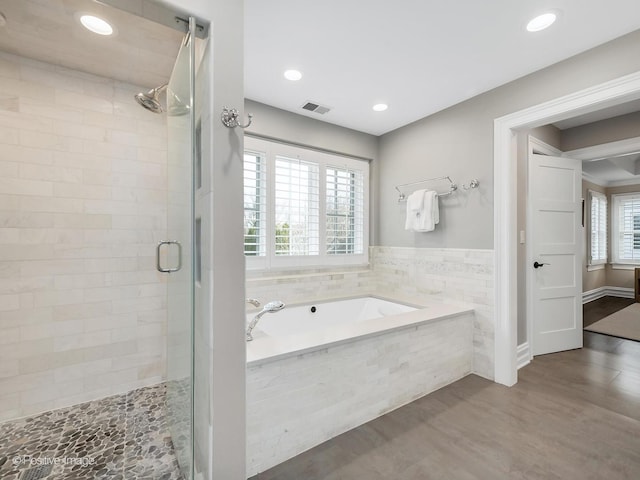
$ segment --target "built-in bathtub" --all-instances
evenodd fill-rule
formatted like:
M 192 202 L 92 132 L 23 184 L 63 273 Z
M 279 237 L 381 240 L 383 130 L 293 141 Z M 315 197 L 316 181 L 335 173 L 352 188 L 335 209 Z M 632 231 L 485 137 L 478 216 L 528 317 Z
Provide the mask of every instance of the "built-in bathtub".
M 442 304 L 425 304 L 420 301 L 402 302 L 376 297 L 366 297 L 287 306 L 283 311 L 263 316 L 254 332 L 254 340 L 247 343 L 247 476 L 261 472 L 333 437 L 408 403 L 471 373 L 473 365 L 473 311 L 467 308 Z M 248 321 L 256 313 L 248 313 Z

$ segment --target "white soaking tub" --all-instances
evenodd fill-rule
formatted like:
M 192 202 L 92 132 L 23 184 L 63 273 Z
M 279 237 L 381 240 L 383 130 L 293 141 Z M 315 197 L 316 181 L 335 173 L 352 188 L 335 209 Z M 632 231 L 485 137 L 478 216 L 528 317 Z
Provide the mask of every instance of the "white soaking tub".
M 247 472 L 250 477 L 334 437 L 472 373 L 472 345 L 473 311 L 467 308 L 441 304 L 411 304 L 370 296 L 353 299 L 340 299 L 287 307 L 281 311 L 264 315 L 254 330 L 254 340 L 247 343 Z M 248 313 L 247 322 L 256 314 Z
M 314 332 L 388 316 L 415 311 L 416 307 L 396 303 L 373 297 L 356 298 L 288 307 L 278 313 L 264 315 L 256 328 L 271 337 L 277 337 Z M 247 314 L 247 322 L 253 318 L 253 314 Z

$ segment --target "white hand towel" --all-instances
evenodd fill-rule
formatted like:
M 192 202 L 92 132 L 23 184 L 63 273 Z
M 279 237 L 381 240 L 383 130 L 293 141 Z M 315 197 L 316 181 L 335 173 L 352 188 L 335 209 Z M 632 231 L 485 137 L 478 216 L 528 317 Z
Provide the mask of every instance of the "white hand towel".
M 406 213 L 405 230 L 413 230 L 417 228 L 421 213 L 424 211 L 424 200 L 427 190 L 421 189 L 423 190 L 417 190 L 410 194 L 406 202 Z
M 434 192 L 435 194 L 434 200 L 432 204 L 433 211 L 432 212 L 433 217 L 434 221 L 434 225 L 439 223 L 439 198 L 438 194 Z
M 439 221 L 438 197 L 436 191 L 428 191 L 424 193 L 423 209 L 417 217 L 418 221 L 416 226 L 413 230 L 417 232 L 429 232 L 434 230 L 436 225 Z

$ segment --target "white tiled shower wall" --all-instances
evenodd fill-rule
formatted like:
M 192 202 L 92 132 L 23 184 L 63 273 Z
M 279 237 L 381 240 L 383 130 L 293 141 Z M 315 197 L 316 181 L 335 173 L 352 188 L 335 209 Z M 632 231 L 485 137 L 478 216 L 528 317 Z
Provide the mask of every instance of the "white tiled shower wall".
M 335 297 L 373 293 L 392 295 L 398 293 L 404 295 L 429 297 L 433 302 L 448 303 L 462 303 L 474 308 L 473 339 L 474 348 L 473 369 L 474 373 L 493 380 L 494 364 L 493 250 L 432 248 L 370 247 L 370 268 L 349 268 L 338 271 L 292 272 L 284 274 L 251 273 L 247 275 L 247 296 L 264 302 L 278 298 L 288 304 Z
M 166 285 L 155 269 L 155 245 L 166 228 L 166 125 L 164 117 L 147 112 L 135 103 L 132 95 L 144 88 L 6 54 L 0 52 L 0 421 L 101 397 L 161 381 L 165 374 L 166 324 Z

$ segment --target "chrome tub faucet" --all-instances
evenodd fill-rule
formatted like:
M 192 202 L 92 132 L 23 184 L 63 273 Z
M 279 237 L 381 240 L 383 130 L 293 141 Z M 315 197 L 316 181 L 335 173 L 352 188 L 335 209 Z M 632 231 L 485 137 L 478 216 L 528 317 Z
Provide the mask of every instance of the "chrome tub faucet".
M 246 301 L 246 303 L 248 303 L 252 305 L 257 308 L 260 307 L 261 303 L 256 299 L 251 298 L 247 298 Z
M 253 341 L 252 331 L 255 327 L 262 316 L 267 313 L 274 313 L 279 311 L 286 307 L 282 301 L 276 300 L 267 303 L 263 308 L 252 320 L 247 327 L 246 334 L 246 341 Z

